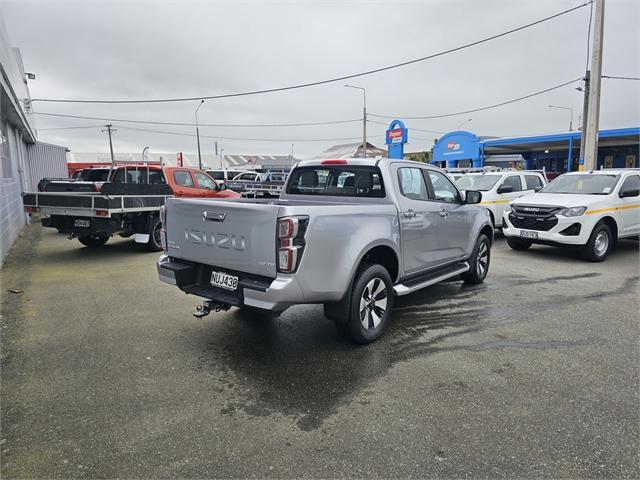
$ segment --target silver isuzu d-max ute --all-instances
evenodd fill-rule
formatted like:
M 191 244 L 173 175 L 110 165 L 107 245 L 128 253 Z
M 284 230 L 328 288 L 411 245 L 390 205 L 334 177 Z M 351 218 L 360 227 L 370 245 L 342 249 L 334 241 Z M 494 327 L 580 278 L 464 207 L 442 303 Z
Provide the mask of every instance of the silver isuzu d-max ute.
M 483 282 L 489 267 L 493 230 L 488 211 L 475 205 L 481 201 L 481 192 L 471 191 L 462 194 L 441 169 L 417 162 L 382 159 L 341 159 L 300 162 L 291 172 L 281 197 L 273 200 L 219 200 L 169 198 L 162 212 L 162 240 L 165 252 L 157 262 L 160 279 L 186 292 L 206 299 L 196 312 L 196 317 L 233 306 L 255 310 L 278 312 L 296 304 L 323 303 L 325 315 L 334 321 L 340 332 L 356 342 L 367 343 L 378 338 L 391 318 L 394 296 L 404 295 L 458 275 L 466 282 Z

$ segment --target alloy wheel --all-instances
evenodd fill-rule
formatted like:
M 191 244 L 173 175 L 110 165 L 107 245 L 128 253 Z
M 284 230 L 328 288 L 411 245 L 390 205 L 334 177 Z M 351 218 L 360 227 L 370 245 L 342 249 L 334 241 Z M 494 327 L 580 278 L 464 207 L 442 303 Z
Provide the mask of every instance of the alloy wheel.
M 374 278 L 367 284 L 362 293 L 359 312 L 360 316 L 360 321 L 365 329 L 369 330 L 377 328 L 380 324 L 385 314 L 387 307 L 387 299 L 388 293 L 385 283 L 379 278 Z

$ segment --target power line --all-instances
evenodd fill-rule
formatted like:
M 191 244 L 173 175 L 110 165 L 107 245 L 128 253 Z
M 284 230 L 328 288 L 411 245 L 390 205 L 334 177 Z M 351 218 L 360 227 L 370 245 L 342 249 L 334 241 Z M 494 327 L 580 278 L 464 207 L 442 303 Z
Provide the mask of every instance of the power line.
M 82 103 L 121 104 L 155 103 L 176 102 L 217 99 L 246 96 L 284 91 L 304 88 L 342 81 L 373 74 L 425 61 L 455 52 L 491 41 L 559 17 L 582 8 L 593 2 L 588 2 L 515 28 L 472 42 L 422 57 L 399 63 L 362 72 L 318 81 L 275 88 L 243 92 L 218 95 L 210 95 L 193 97 L 138 100 L 91 100 L 38 98 L 30 100 L 30 102 Z
M 411 127 L 408 128 L 412 131 L 416 131 L 428 133 L 443 134 L 445 134 L 449 132 L 428 130 Z M 374 120 L 366 120 L 369 122 L 374 124 L 388 126 L 388 124 L 383 122 L 379 122 Z
M 128 123 L 179 126 L 183 126 L 196 127 L 195 123 L 174 122 L 162 121 L 151 121 L 127 119 L 120 119 L 97 117 L 74 115 L 50 113 L 36 112 L 32 112 L 33 114 L 45 116 L 80 119 Z M 315 126 L 361 122 L 362 118 L 358 119 L 340 120 L 313 122 L 270 124 L 207 124 L 199 123 L 199 127 L 249 127 L 253 128 L 268 127 L 286 127 L 309 126 Z
M 272 142 L 324 142 L 359 140 L 363 137 L 334 138 L 312 139 L 302 139 L 288 138 L 284 139 L 270 138 L 249 138 L 227 137 L 207 135 L 200 135 L 201 138 L 206 138 L 218 140 L 230 140 L 249 141 Z M 170 135 L 196 137 L 196 134 L 178 132 L 164 131 L 117 125 L 119 129 L 138 131 Z
M 375 116 L 373 117 L 392 119 L 396 118 L 409 119 L 433 119 L 450 117 L 482 111 L 491 109 L 506 105 L 530 98 L 558 89 L 582 80 L 582 77 L 563 83 L 543 90 L 542 90 L 510 100 L 486 106 L 468 110 L 452 113 L 428 116 L 412 116 L 394 115 L 394 116 L 374 114 L 370 113 L 369 116 Z
M 612 76 L 602 75 L 602 78 L 610 79 L 629 80 L 639 81 L 640 79 L 640 77 L 634 77 L 616 76 Z
M 38 128 L 35 130 L 42 131 L 65 130 L 79 129 L 100 128 L 104 127 L 104 125 L 92 125 L 86 126 L 74 126 L 66 127 L 44 128 Z

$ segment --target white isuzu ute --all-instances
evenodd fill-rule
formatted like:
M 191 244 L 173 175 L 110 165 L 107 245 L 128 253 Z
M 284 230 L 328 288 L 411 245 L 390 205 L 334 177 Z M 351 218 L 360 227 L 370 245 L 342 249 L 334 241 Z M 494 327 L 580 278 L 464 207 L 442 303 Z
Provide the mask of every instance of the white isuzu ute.
M 569 245 L 581 247 L 584 259 L 596 262 L 603 261 L 619 238 L 639 236 L 640 232 L 640 169 L 606 169 L 586 172 L 571 172 L 558 177 L 539 192 L 525 196 L 511 202 L 503 215 L 503 232 L 510 247 L 516 250 L 526 250 L 534 243 L 560 246 Z

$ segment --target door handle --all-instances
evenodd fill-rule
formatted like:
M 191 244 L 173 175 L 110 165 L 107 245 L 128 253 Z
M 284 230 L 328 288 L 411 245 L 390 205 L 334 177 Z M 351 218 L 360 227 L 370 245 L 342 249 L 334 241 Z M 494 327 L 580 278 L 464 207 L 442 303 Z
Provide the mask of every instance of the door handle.
M 411 209 L 408 210 L 403 212 L 402 215 L 405 218 L 412 218 L 416 217 L 416 212 Z
M 441 217 L 445 218 L 449 215 L 447 211 L 443 209 L 441 210 L 440 210 L 439 214 Z

